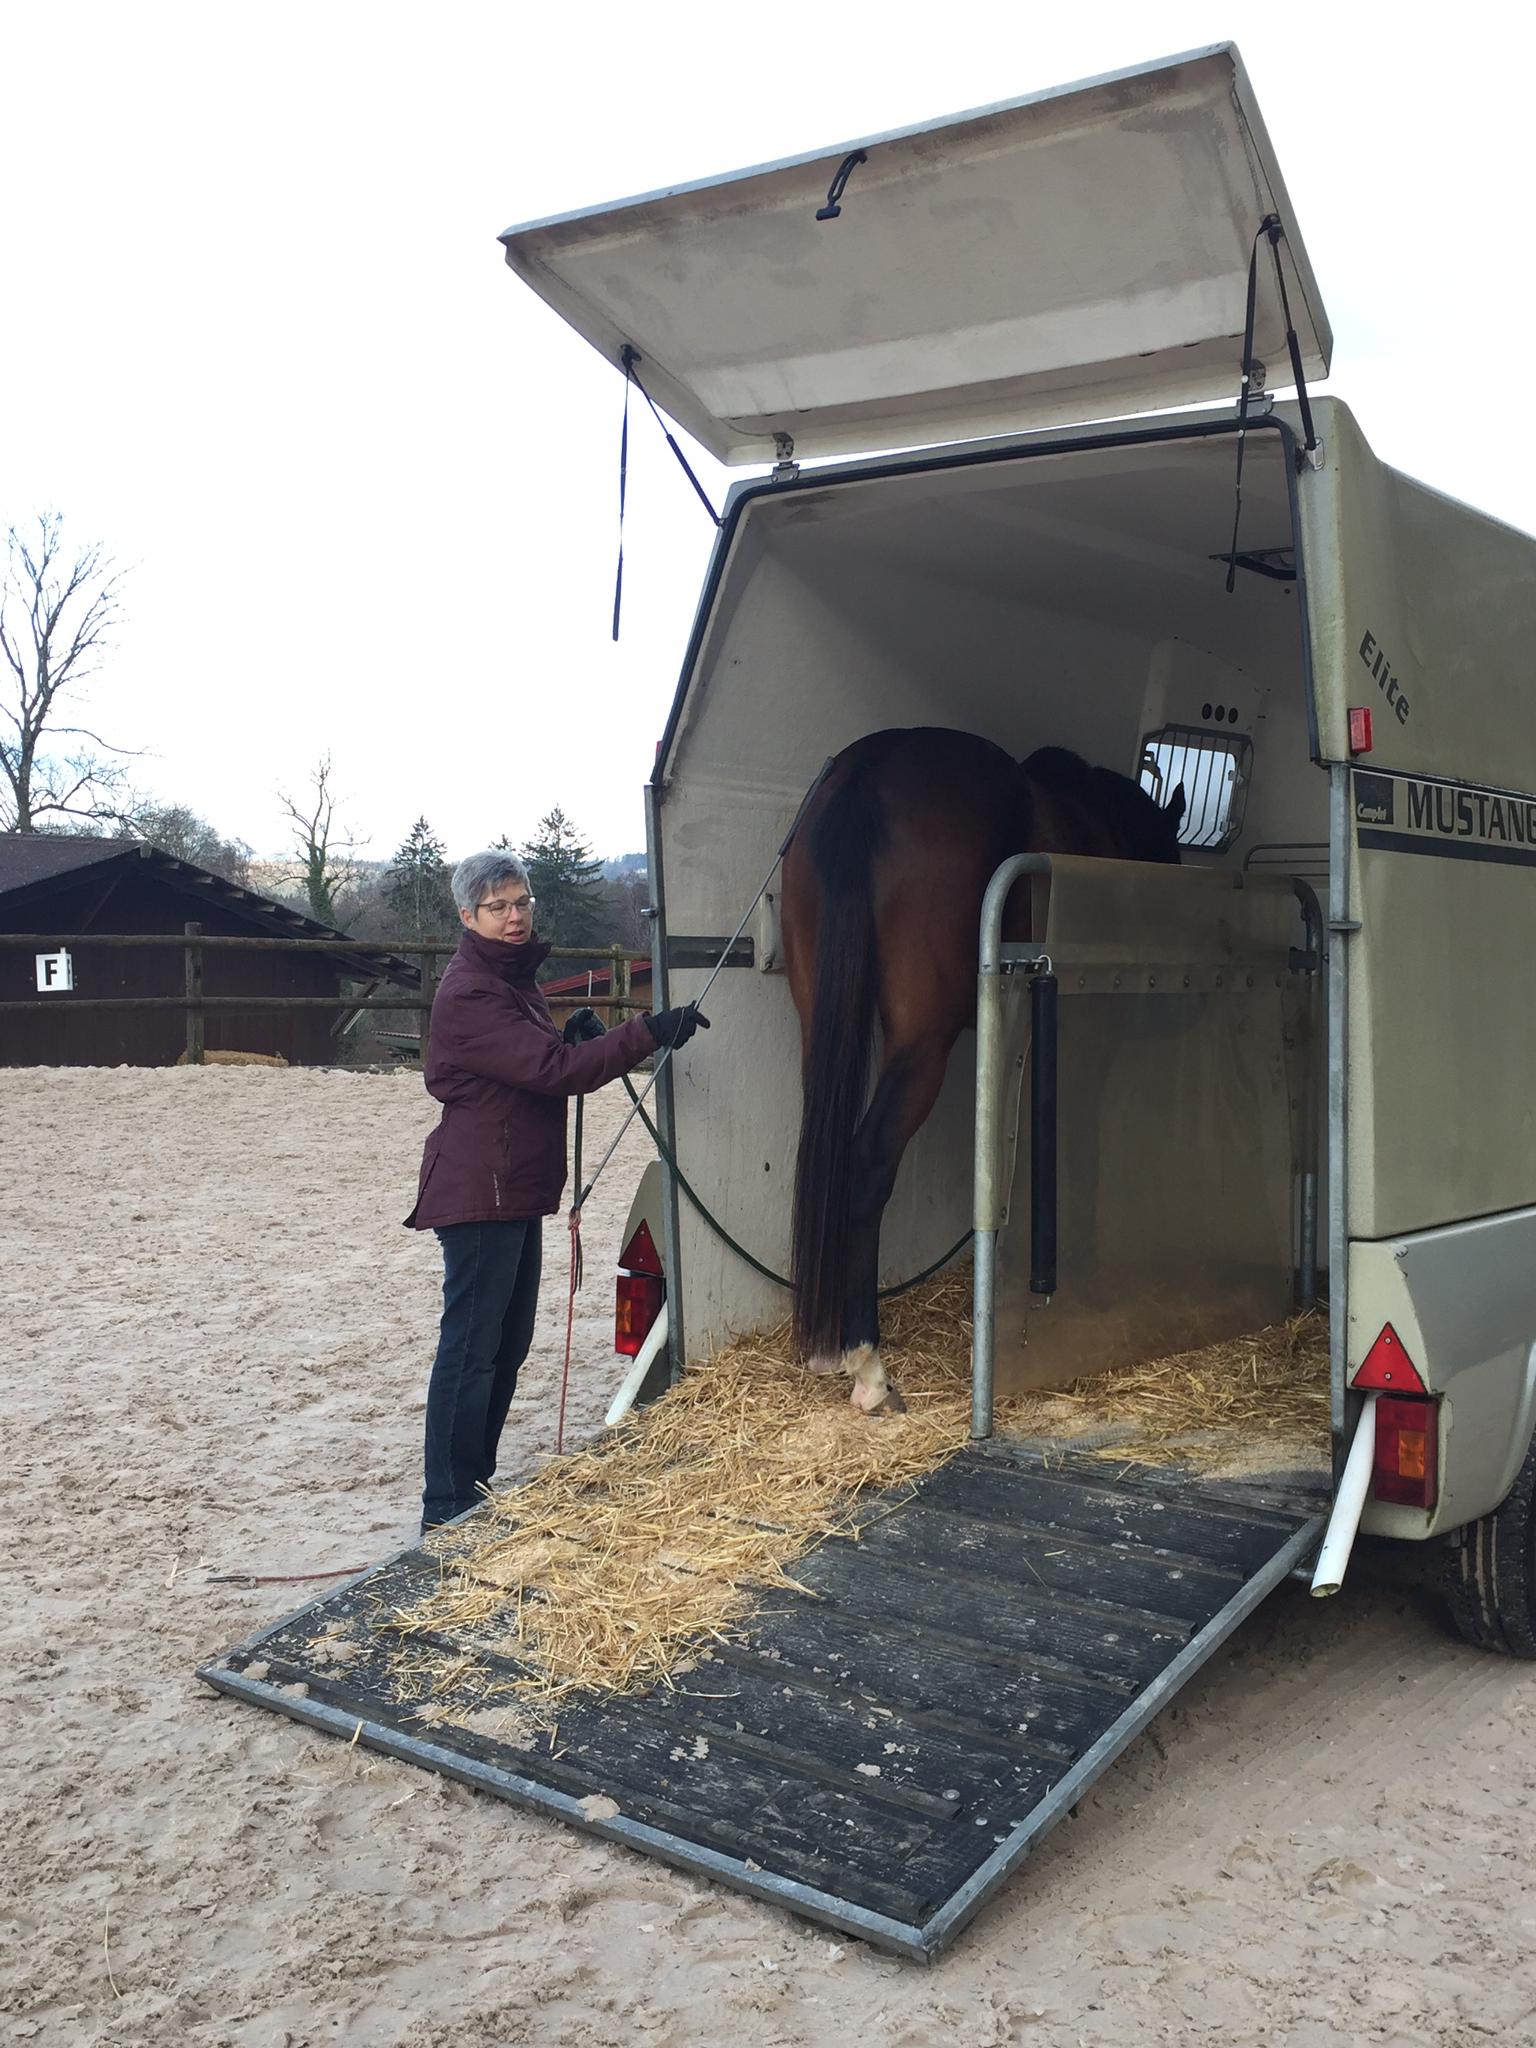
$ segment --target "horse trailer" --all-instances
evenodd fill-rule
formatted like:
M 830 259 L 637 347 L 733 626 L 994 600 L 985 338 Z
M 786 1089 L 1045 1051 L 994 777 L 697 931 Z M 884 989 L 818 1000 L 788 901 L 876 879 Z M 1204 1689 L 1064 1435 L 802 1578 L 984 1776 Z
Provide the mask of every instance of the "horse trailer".
M 774 464 L 731 491 L 649 791 L 658 1002 L 696 994 L 825 757 L 876 726 L 947 725 L 985 734 L 1019 757 L 1050 743 L 1189 794 L 1181 869 L 1146 873 L 1156 905 L 1097 877 L 1076 972 L 1105 985 L 1151 919 L 1168 964 L 1215 978 L 1224 959 L 1268 972 L 1322 945 L 1309 1070 L 1276 1079 L 1274 1046 L 1305 1051 L 1291 1002 L 1247 1070 L 1248 1033 L 1214 1030 L 1183 1076 L 1152 1057 L 1113 1098 L 1093 1150 L 1123 1230 L 1155 1229 L 1152 1260 L 1198 1291 L 1230 1263 L 1239 1316 L 1286 1311 L 1310 1206 L 1329 1306 L 1337 1436 L 1347 1442 L 1360 1382 L 1435 1397 L 1439 1481 L 1432 1501 L 1367 1500 L 1366 1531 L 1421 1542 L 1482 1521 L 1509 1500 L 1536 1424 L 1536 1045 L 1533 1041 L 1536 726 L 1520 707 L 1536 619 L 1536 542 L 1380 463 L 1342 400 L 1305 394 L 1332 349 L 1324 307 L 1238 53 L 1226 46 L 904 133 L 507 233 L 508 263 L 617 365 L 633 350 L 648 392 L 720 460 Z M 798 1056 L 770 890 L 752 938 L 711 993 L 720 1031 L 662 1082 L 664 1133 L 704 1204 L 771 1266 L 787 1260 L 786 1137 L 798 1116 Z M 970 1221 L 976 1078 L 962 1052 L 886 1212 L 885 1279 L 917 1271 Z M 782 1311 L 782 1297 L 668 1187 L 665 1236 L 672 1365 Z M 1157 1343 L 1185 1337 L 1177 1305 L 1147 1305 Z M 1070 1316 L 1072 1245 L 1062 1238 L 1062 1292 L 1045 1315 Z M 1407 1361 L 1394 1380 L 1379 1347 L 1387 1331 Z M 847 450 L 900 445 L 901 452 L 824 464 Z M 1502 1622 L 1536 1647 L 1524 1608 Z M 998 1369 L 1027 1377 L 1028 1346 Z M 1313 1099 L 1317 1140 L 1296 1114 Z
M 732 1833 L 685 1765 L 601 1825 L 572 1810 L 578 1788 L 534 1766 L 422 1759 L 913 1956 L 932 1957 L 1247 1611 L 1316 1555 L 1325 1527 L 1437 1547 L 1462 1630 L 1489 1649 L 1536 1656 L 1536 1370 L 1536 724 L 1520 708 L 1536 620 L 1536 542 L 1381 463 L 1340 398 L 1315 394 L 1333 345 L 1320 294 L 1240 58 L 1223 46 L 922 127 L 507 232 L 510 267 L 719 460 L 759 467 L 730 491 L 647 796 L 658 1006 L 698 996 L 828 756 L 878 728 L 945 726 L 986 737 L 1017 759 L 1057 746 L 1186 798 L 1177 867 L 1032 856 L 998 876 L 978 938 L 980 1035 L 962 1040 L 885 1213 L 881 1279 L 897 1283 L 975 1232 L 975 1439 L 923 1508 L 949 1560 L 863 1543 L 808 1577 L 826 1604 L 793 1643 L 760 1641 L 755 1669 L 799 1674 L 823 1704 L 833 1680 L 926 1728 L 945 1760 L 899 1817 L 826 1810 L 829 1750 L 799 1778 L 783 1726 L 758 1728 L 750 1769 L 774 1756 L 790 1798 L 743 1793 Z M 714 1032 L 670 1061 L 658 1087 L 665 1165 L 643 1200 L 664 1271 L 666 1323 L 651 1388 L 732 1333 L 779 1320 L 785 1297 L 718 1232 L 785 1271 L 801 1071 L 773 882 L 710 992 Z M 1328 1303 L 1333 1445 L 1316 1474 L 1255 1491 L 1024 1464 L 990 1439 L 992 1395 L 1273 1323 L 1315 1297 Z M 969 1857 L 945 1861 L 970 1796 L 955 1745 L 1025 1680 L 1056 1701 L 1029 1780 L 978 1804 Z M 1001 942 L 1001 903 L 1013 887 L 1031 892 L 1031 942 Z M 1055 1076 L 1040 1079 L 1050 984 Z

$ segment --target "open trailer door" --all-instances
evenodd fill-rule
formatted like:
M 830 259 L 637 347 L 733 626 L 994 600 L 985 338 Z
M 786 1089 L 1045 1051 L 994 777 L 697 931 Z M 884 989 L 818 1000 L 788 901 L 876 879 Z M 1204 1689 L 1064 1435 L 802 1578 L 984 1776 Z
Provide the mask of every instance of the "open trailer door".
M 1261 225 L 1274 216 L 1302 374 L 1311 381 L 1327 373 L 1332 333 L 1239 53 L 1225 45 L 755 169 L 510 229 L 502 237 L 509 265 L 615 366 L 631 351 L 649 393 L 717 458 L 734 465 L 922 444 L 1234 397 L 1240 384 L 1250 267 Z M 1255 273 L 1254 351 L 1276 385 L 1288 382 L 1286 312 L 1274 262 L 1265 254 Z
M 773 1591 L 730 1642 L 710 1644 L 648 1695 L 564 1697 L 555 1728 L 516 1730 L 516 1662 L 468 1630 L 413 1644 L 438 1651 L 446 1677 L 425 1691 L 397 1662 L 400 1618 L 441 1587 L 442 1558 L 414 1549 L 206 1664 L 198 1674 L 213 1687 L 620 1843 L 918 1961 L 937 1956 L 1190 1676 L 1317 1543 L 1321 1505 L 1296 1496 L 1130 1472 L 1098 1459 L 1000 1442 L 960 1454 L 897 1500 L 873 1502 L 860 1541 L 829 1540 L 792 1567 L 802 1592 Z M 498 1699 L 513 1711 L 499 1733 Z

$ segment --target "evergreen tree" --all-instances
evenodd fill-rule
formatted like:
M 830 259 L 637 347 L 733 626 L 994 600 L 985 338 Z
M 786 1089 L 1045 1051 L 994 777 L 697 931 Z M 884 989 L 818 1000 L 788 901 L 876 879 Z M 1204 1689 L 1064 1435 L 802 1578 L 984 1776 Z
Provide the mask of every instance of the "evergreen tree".
M 433 833 L 426 818 L 420 816 L 390 863 L 386 878 L 386 901 L 404 919 L 412 937 L 437 936 L 450 930 L 455 920 L 450 873 L 443 844 Z
M 557 805 L 539 823 L 536 836 L 521 849 L 520 856 L 527 868 L 531 892 L 537 901 L 536 928 L 542 937 L 557 946 L 574 947 L 595 941 L 603 921 L 605 908 L 601 883 L 602 863 L 596 859 L 574 825 Z

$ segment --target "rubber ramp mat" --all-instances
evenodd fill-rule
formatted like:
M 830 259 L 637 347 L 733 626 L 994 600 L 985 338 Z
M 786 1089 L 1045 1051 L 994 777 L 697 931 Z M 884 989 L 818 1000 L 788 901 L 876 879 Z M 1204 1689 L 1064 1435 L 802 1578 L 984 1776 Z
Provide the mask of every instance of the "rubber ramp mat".
M 438 1584 L 438 1560 L 410 1550 L 199 1668 L 215 1688 L 532 1808 L 914 1959 L 931 1960 L 955 1937 L 1031 1849 L 1250 1612 L 1317 1546 L 1322 1515 L 1279 1498 L 1254 1500 L 1179 1475 L 1117 1472 L 1103 1463 L 995 1443 L 967 1450 L 909 1490 L 856 1541 L 827 1541 L 794 1566 L 806 1594 L 766 1593 L 731 1648 L 710 1647 L 667 1688 L 639 1697 L 581 1696 L 562 1703 L 557 1728 L 518 1737 L 484 1701 L 484 1670 L 514 1675 L 519 1667 L 463 1636 L 434 1645 L 464 1654 L 467 1679 L 413 1698 L 391 1662 L 401 1640 L 382 1624 Z

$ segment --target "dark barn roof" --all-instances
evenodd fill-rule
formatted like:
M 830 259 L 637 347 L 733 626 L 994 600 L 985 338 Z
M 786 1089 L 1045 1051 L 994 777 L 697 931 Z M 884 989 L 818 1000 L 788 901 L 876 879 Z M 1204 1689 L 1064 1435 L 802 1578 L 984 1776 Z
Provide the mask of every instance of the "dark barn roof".
M 611 995 L 612 968 L 608 966 L 587 971 L 583 970 L 541 983 L 539 988 L 547 1001 L 577 1003 L 605 1000 Z M 631 994 L 637 998 L 648 993 L 651 975 L 651 962 L 637 961 L 631 964 Z
M 103 892 L 122 876 L 149 874 L 187 899 L 187 921 L 196 920 L 198 909 L 216 906 L 224 915 L 248 927 L 251 936 L 344 940 L 347 935 L 271 898 L 242 887 L 145 842 L 132 839 L 94 839 L 64 835 L 0 833 L 0 928 L 34 924 L 39 931 L 49 932 L 48 900 L 87 881 L 100 883 Z M 419 970 L 398 955 L 383 951 L 329 955 L 341 971 L 352 978 L 386 978 L 412 986 L 419 984 Z

